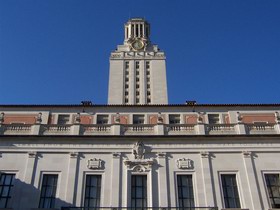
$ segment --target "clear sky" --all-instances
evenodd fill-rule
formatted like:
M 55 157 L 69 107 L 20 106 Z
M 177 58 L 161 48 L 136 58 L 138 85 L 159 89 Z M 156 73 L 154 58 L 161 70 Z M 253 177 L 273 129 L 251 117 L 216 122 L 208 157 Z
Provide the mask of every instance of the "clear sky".
M 195 100 L 200 103 L 280 103 L 280 0 L 137 0 L 0 0 L 0 104 L 78 104 L 83 100 L 90 100 L 96 104 L 107 104 L 109 61 L 110 52 L 123 42 L 123 25 L 131 17 L 144 17 L 151 23 L 151 40 L 161 48 L 167 54 L 167 72 L 169 103 L 183 103 L 187 100 Z

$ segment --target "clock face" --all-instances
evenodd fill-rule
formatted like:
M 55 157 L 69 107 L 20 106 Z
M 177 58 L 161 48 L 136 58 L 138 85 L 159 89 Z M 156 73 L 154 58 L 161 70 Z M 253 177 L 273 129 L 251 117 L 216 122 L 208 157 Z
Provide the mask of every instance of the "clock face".
M 131 45 L 134 50 L 141 50 L 144 46 L 144 45 L 143 41 L 139 40 L 135 40 L 134 43 L 133 41 Z

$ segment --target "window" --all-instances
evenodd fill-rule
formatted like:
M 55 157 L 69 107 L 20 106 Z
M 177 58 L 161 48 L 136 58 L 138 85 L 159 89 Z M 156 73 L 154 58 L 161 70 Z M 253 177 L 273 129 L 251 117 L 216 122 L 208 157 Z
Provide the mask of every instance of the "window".
M 40 200 L 39 204 L 39 208 L 54 208 L 55 206 L 55 202 L 57 183 L 58 175 L 54 174 L 44 174 L 42 183 Z
M 125 91 L 125 95 L 127 96 L 128 95 L 128 91 Z
M 151 103 L 151 99 L 149 98 L 147 98 L 147 103 Z
M 219 124 L 220 121 L 219 114 L 208 114 L 209 125 L 210 124 Z
M 169 115 L 169 124 L 180 124 L 180 115 Z
M 125 103 L 128 103 L 128 98 L 125 98 Z
M 148 77 L 150 75 L 150 71 L 148 71 L 146 73 Z
M 268 194 L 270 201 L 272 209 L 273 208 L 280 208 L 280 183 L 279 174 L 265 174 L 265 177 Z
M 140 94 L 139 91 L 136 91 L 136 95 L 138 96 Z
M 193 207 L 195 206 L 194 201 L 193 186 L 192 179 L 192 175 L 177 175 L 178 196 L 179 206 L 180 208 Z
M 68 124 L 70 119 L 70 115 L 58 115 L 58 120 L 57 124 L 59 125 L 63 125 Z
M 236 180 L 236 175 L 234 174 L 222 174 L 221 177 L 222 183 L 223 193 L 225 208 L 240 208 L 240 203 L 238 190 Z
M 128 69 L 129 69 L 129 62 L 127 60 L 125 63 L 125 68 Z
M 87 207 L 99 207 L 100 205 L 100 201 L 101 183 L 101 175 L 87 175 L 86 178 L 85 196 L 84 202 L 84 206 Z
M 11 197 L 11 189 L 13 186 L 13 185 L 15 174 L 10 174 L 2 173 L 0 177 L 0 208 L 7 208 L 9 204 Z
M 148 62 L 146 62 L 146 69 L 149 69 L 150 67 L 150 63 Z
M 150 84 L 147 84 L 147 89 L 151 88 L 150 87 Z
M 129 86 L 128 84 L 125 84 L 125 87 L 126 89 L 130 87 Z
M 97 124 L 108 124 L 108 115 L 97 115 Z
M 144 124 L 144 115 L 133 115 L 133 124 Z
M 140 101 L 140 99 L 138 98 L 136 98 L 136 103 L 139 103 Z
M 137 69 L 136 73 L 137 77 L 139 75 L 139 71 Z
M 136 82 L 139 82 L 139 77 L 136 77 Z
M 139 84 L 137 84 L 136 86 L 137 90 L 139 88 Z
M 147 207 L 147 176 L 143 175 L 132 175 L 131 180 L 131 207 L 134 208 L 142 208 Z
M 136 69 L 139 69 L 139 63 L 140 62 L 136 61 Z

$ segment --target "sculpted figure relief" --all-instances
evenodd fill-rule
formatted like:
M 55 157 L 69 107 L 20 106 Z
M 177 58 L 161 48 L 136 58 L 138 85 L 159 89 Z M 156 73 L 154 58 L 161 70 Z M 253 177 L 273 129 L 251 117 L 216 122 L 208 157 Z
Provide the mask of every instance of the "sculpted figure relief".
M 143 142 L 140 141 L 136 143 L 135 144 L 133 148 L 133 154 L 136 160 L 137 159 L 144 159 L 144 156 L 145 150 Z

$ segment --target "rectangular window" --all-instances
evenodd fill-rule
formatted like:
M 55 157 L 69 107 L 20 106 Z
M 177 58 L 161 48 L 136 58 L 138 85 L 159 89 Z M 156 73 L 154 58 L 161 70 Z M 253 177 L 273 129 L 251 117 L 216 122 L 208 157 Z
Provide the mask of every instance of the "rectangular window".
M 273 208 L 280 208 L 280 183 L 279 174 L 265 174 L 265 177 L 268 194 L 270 201 L 272 209 Z
M 128 69 L 129 69 L 129 62 L 127 60 L 125 63 L 125 68 Z
M 143 175 L 132 175 L 131 178 L 131 207 L 134 208 L 143 208 L 147 207 L 147 176 Z
M 57 124 L 60 125 L 64 125 L 69 123 L 70 119 L 70 115 L 58 115 L 58 120 Z
M 86 178 L 85 196 L 84 202 L 84 206 L 87 207 L 100 207 L 100 203 L 101 185 L 101 175 L 87 175 Z
M 150 62 L 146 62 L 146 69 L 149 69 L 150 67 Z
M 9 207 L 9 203 L 11 198 L 11 190 L 14 185 L 13 185 L 15 174 L 10 174 L 2 173 L 0 177 L 0 208 L 5 208 Z
M 144 115 L 133 115 L 133 124 L 144 124 Z
M 208 118 L 209 124 L 219 124 L 220 121 L 219 114 L 208 114 Z
M 193 185 L 192 179 L 192 175 L 177 175 L 178 194 L 179 207 L 182 208 L 194 207 L 195 206 L 194 202 Z
M 54 174 L 44 174 L 42 183 L 40 200 L 39 204 L 39 208 L 54 208 L 55 206 L 56 191 L 57 187 L 57 183 L 58 175 Z
M 109 119 L 108 115 L 97 115 L 97 124 L 108 124 L 108 117 Z
M 236 175 L 234 174 L 225 174 L 221 175 L 222 184 L 224 201 L 225 205 L 225 208 L 240 208 L 240 203 L 238 189 L 236 181 Z
M 135 66 L 136 64 L 136 69 L 139 69 L 140 66 L 139 61 L 136 61 Z
M 174 115 L 172 114 L 170 115 L 169 116 L 169 124 L 180 124 L 180 115 L 178 114 L 179 115 L 175 114 Z

